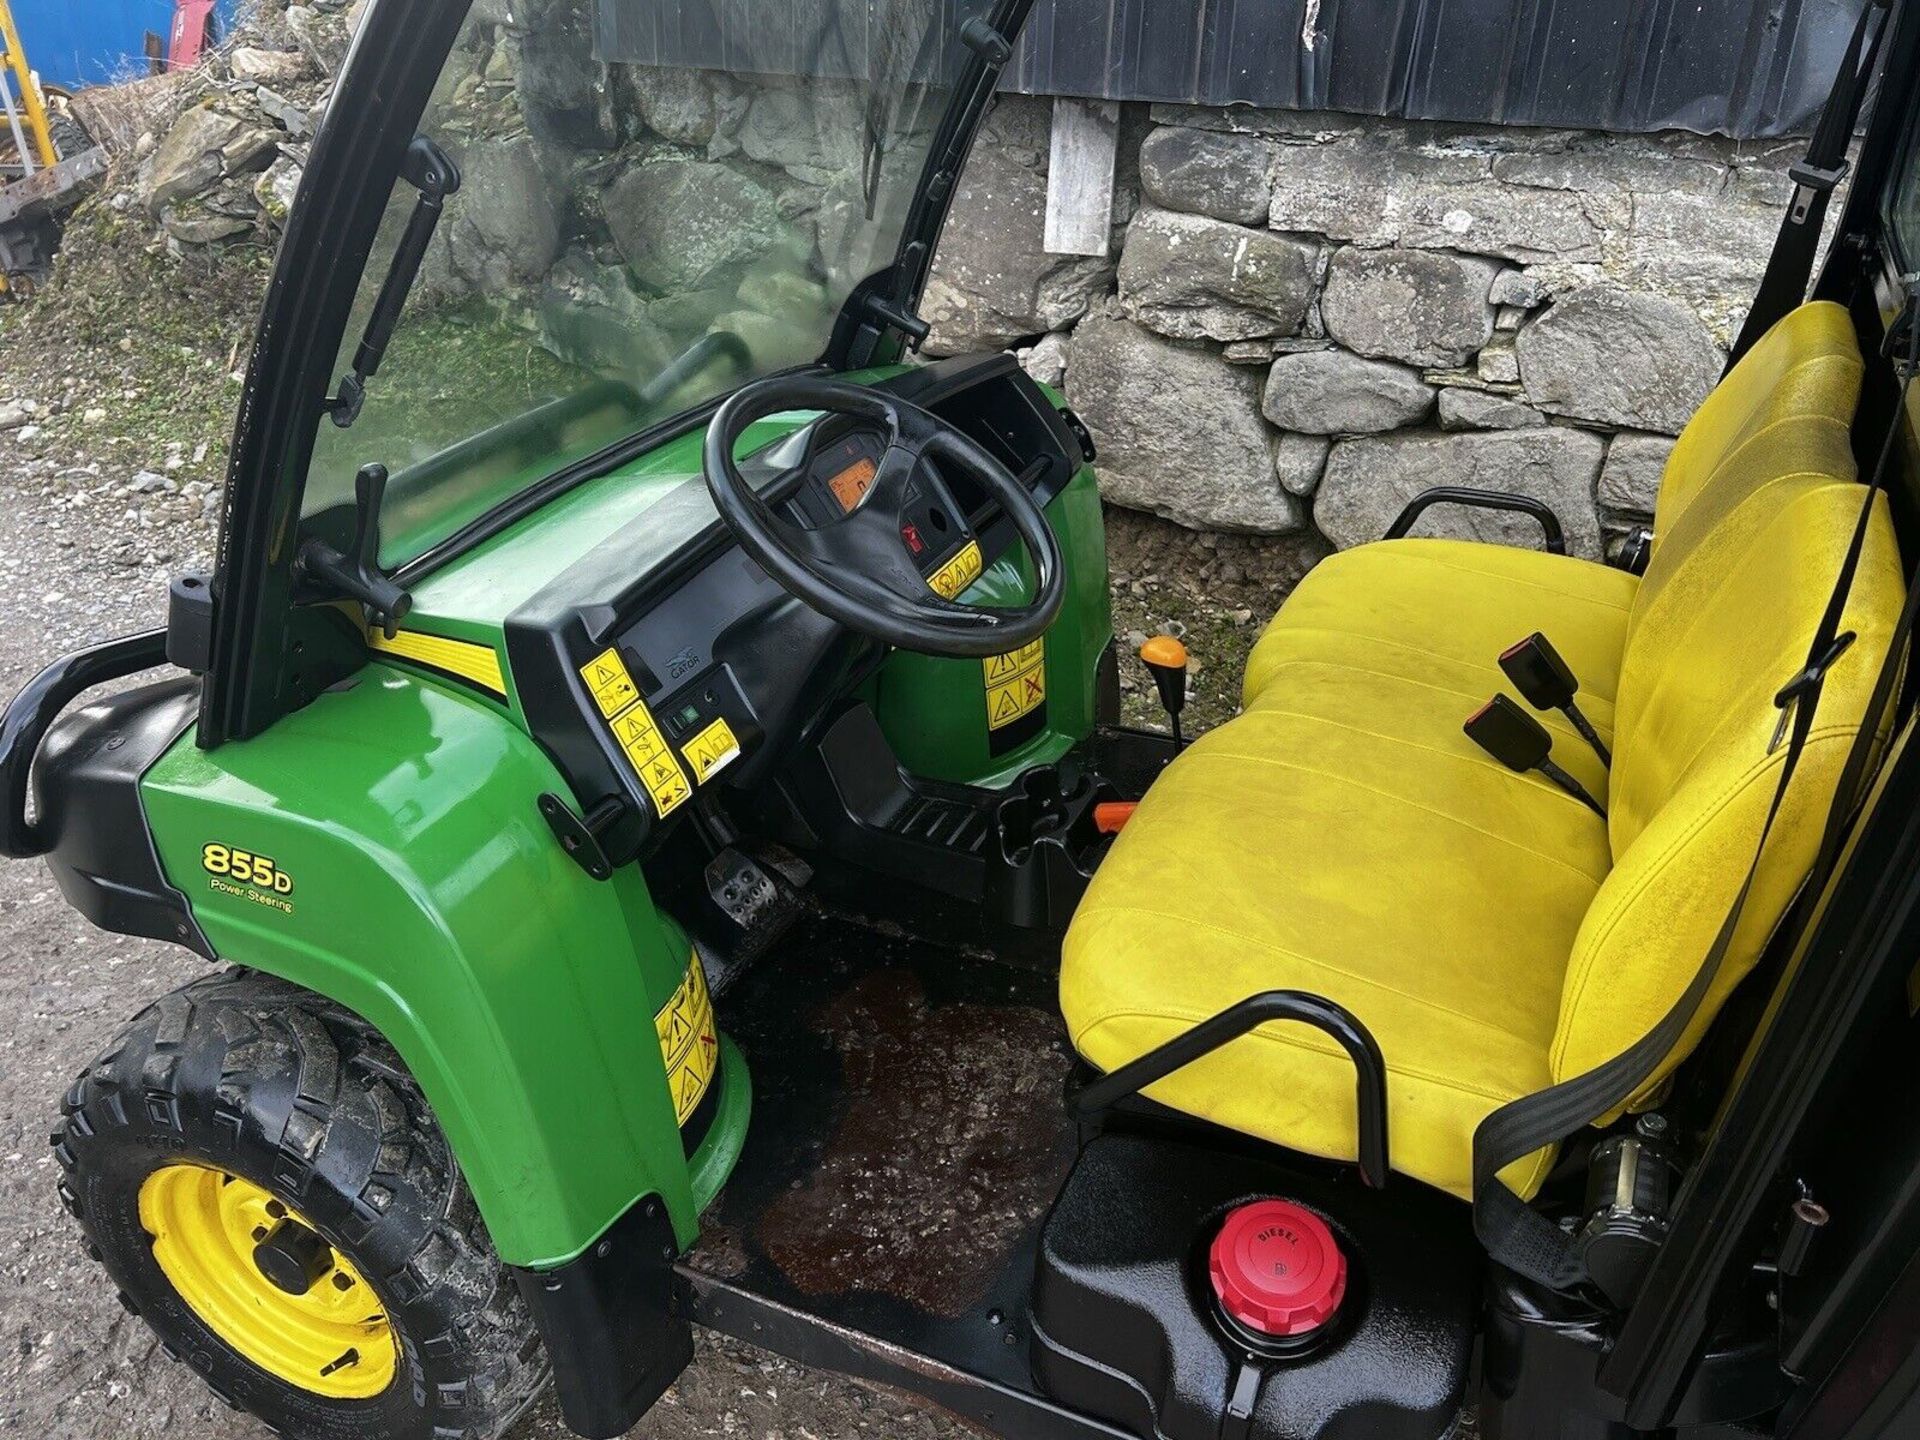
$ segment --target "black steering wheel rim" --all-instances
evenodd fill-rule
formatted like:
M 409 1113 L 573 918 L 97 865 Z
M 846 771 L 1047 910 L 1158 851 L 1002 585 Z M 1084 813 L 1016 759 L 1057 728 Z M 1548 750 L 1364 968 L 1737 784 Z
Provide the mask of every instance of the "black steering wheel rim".
M 963 658 L 984 658 L 1017 650 L 1041 638 L 1059 614 L 1065 595 L 1065 562 L 1053 530 L 1032 494 L 994 456 L 948 422 L 891 393 L 822 375 L 773 376 L 744 386 L 721 407 L 708 427 L 703 453 L 704 478 L 716 508 L 744 551 L 795 598 L 850 629 L 907 651 Z M 866 494 L 848 515 L 816 529 L 799 527 L 774 512 L 742 474 L 734 455 L 740 438 L 754 422 L 784 411 L 816 411 L 859 419 L 885 428 L 887 447 Z M 935 461 L 979 483 L 999 504 L 1033 560 L 1035 597 L 1025 605 L 1005 608 L 968 605 L 936 593 L 908 552 L 901 510 L 917 483 L 945 492 Z M 956 504 L 952 509 L 961 539 L 955 558 L 979 543 Z

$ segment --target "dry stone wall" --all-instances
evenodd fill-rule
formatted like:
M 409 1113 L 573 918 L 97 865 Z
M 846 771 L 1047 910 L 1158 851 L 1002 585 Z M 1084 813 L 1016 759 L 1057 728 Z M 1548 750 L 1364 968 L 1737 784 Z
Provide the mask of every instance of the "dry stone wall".
M 1001 100 L 978 145 L 937 262 L 926 306 L 936 355 L 1011 345 L 1037 377 L 1062 386 L 1101 444 L 1101 480 L 1109 500 L 1195 526 L 1287 535 L 1317 530 L 1340 548 L 1376 538 L 1409 496 L 1436 484 L 1513 488 L 1548 502 L 1564 517 L 1572 549 L 1592 556 L 1649 513 L 1672 439 L 1717 378 L 1771 247 L 1800 143 L 1449 126 L 1303 114 L 1133 106 L 1123 115 L 1111 259 L 1048 255 L 1043 246 L 1051 101 L 1011 96 Z M 1425 529 L 1534 544 L 1527 522 L 1478 512 L 1434 511 Z

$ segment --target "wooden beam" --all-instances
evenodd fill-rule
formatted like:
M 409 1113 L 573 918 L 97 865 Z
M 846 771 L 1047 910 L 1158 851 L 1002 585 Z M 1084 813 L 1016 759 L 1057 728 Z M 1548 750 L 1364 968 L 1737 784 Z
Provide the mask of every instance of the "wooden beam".
M 1056 96 L 1053 108 L 1044 249 L 1049 253 L 1106 257 L 1110 248 L 1118 122 L 1118 103 Z

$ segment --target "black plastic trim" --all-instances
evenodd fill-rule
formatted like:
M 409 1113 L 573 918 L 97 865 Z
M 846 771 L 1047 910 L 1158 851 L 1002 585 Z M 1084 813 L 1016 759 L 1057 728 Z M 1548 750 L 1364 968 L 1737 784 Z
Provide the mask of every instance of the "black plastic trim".
M 581 1257 L 549 1271 L 510 1267 L 540 1331 L 550 1361 L 563 1420 L 574 1432 L 591 1440 L 606 1440 L 624 1434 L 649 1410 L 693 1358 L 691 1324 L 675 1312 L 673 1266 L 679 1250 L 667 1209 L 651 1196 L 626 1211 Z
M 181 944 L 210 960 L 218 957 L 193 917 L 188 898 L 166 878 L 140 792 L 143 776 L 193 724 L 199 701 L 200 681 L 182 676 L 107 696 L 65 716 L 49 730 L 33 770 L 33 794 L 47 865 L 64 897 L 81 915 L 104 930 Z
M 48 665 L 19 692 L 0 719 L 0 822 L 0 853 L 12 858 L 29 858 L 46 853 L 53 843 L 40 827 L 27 820 L 30 771 L 43 739 L 61 712 L 86 689 L 166 664 L 167 631 L 157 630 L 119 638 L 65 655 Z

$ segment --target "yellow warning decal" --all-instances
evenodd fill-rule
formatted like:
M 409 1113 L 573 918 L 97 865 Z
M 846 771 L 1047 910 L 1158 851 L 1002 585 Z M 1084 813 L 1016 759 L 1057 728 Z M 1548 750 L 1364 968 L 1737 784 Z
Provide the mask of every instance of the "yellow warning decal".
M 656 1016 L 656 1027 L 669 1086 L 675 1106 L 678 1124 L 684 1126 L 700 1104 L 719 1066 L 719 1042 L 712 1003 L 697 952 L 692 958 L 684 978 L 671 1000 Z
M 410 660 L 468 681 L 504 699 L 506 695 L 506 685 L 498 653 L 491 645 L 461 641 L 416 631 L 400 630 L 390 640 L 379 625 L 366 629 L 366 638 L 369 648 L 401 659 Z
M 983 659 L 983 667 L 989 730 L 998 730 L 1021 719 L 1043 705 L 1046 697 L 1045 643 L 1043 638 L 1012 652 Z
M 612 719 L 638 698 L 638 690 L 616 649 L 609 648 L 580 668 L 580 673 L 604 718 Z
M 683 747 L 684 758 L 691 769 L 696 783 L 703 784 L 740 755 L 741 746 L 724 717 L 715 720 Z
M 970 540 L 962 550 L 946 563 L 928 579 L 929 587 L 944 599 L 953 600 L 969 587 L 981 574 L 983 567 L 982 553 L 977 542 Z
M 638 692 L 625 665 L 616 650 L 609 648 L 579 670 L 607 722 L 617 744 L 650 795 L 662 820 L 690 797 L 693 788 Z

